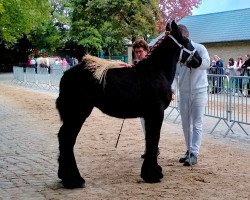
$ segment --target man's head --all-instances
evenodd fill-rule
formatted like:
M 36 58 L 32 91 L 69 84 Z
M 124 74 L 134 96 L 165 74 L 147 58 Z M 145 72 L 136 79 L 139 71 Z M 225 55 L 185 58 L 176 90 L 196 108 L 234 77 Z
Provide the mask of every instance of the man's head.
M 145 58 L 149 51 L 149 47 L 146 41 L 142 39 L 138 40 L 136 40 L 133 44 L 133 50 L 135 54 L 136 57 L 139 61 Z
M 184 37 L 189 38 L 189 32 L 186 26 L 182 24 L 179 24 L 178 27 Z
M 221 60 L 219 59 L 221 58 L 217 55 L 214 55 L 214 57 L 213 57 L 215 61 Z

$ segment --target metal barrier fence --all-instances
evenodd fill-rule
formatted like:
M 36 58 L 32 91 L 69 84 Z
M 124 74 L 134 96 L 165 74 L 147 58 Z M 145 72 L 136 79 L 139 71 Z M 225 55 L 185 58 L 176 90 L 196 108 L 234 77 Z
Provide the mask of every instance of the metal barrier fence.
M 227 129 L 225 133 L 225 137 L 231 130 L 234 133 L 233 129 L 232 129 L 235 124 L 239 125 L 246 135 L 249 135 L 245 129 L 242 125 L 250 125 L 250 77 L 246 76 L 232 76 L 222 75 L 208 74 L 208 80 L 209 84 L 208 89 L 208 102 L 205 111 L 205 116 L 212 117 L 218 119 L 216 123 L 212 129 L 210 133 L 214 131 L 221 121 L 224 121 L 228 129 Z M 177 111 L 177 116 L 174 121 L 175 122 L 180 115 L 179 112 L 179 101 L 178 84 L 178 80 L 174 80 L 177 82 L 174 85 L 173 83 L 175 94 L 170 104 L 170 112 L 165 116 L 166 120 L 174 110 Z
M 179 91 L 178 82 L 179 82 L 178 78 L 175 78 L 173 84 L 172 83 L 172 88 L 174 92 L 173 96 L 172 97 L 172 101 L 171 101 L 169 106 L 170 112 L 166 115 L 165 115 L 164 119 L 167 119 L 173 112 L 177 112 L 177 114 L 174 120 L 174 124 L 176 122 L 180 115 L 179 110 Z
M 38 68 L 36 73 L 36 68 L 25 68 L 21 67 L 13 66 L 13 78 L 12 82 L 13 82 L 17 84 L 24 85 L 32 87 L 34 86 L 37 87 L 44 89 L 54 89 L 58 90 L 59 88 L 59 83 L 64 71 L 63 69 L 56 68 L 52 68 L 49 73 L 48 69 L 46 68 Z
M 218 119 L 216 123 L 212 129 L 211 133 L 214 131 L 221 121 L 224 121 L 228 128 L 225 133 L 225 137 L 231 130 L 234 133 L 233 129 L 232 129 L 235 124 L 239 125 L 246 135 L 249 135 L 242 125 L 250 125 L 250 77 L 246 76 L 232 76 L 222 75 L 208 74 L 208 80 L 209 84 L 208 89 L 208 102 L 205 111 L 205 116 L 216 118 Z M 52 68 L 49 74 L 47 69 L 38 69 L 36 74 L 35 69 L 27 67 L 25 71 L 23 67 L 19 67 L 13 66 L 13 82 L 24 85 L 33 86 L 39 87 L 45 89 L 59 89 L 59 83 L 64 71 L 59 68 Z M 178 80 L 174 80 L 175 82 L 174 87 L 175 93 L 169 107 L 170 111 L 166 116 L 165 114 L 165 119 L 171 115 L 173 111 L 177 111 L 177 115 L 173 122 L 175 122 L 178 118 L 180 116 L 179 111 L 179 97 Z

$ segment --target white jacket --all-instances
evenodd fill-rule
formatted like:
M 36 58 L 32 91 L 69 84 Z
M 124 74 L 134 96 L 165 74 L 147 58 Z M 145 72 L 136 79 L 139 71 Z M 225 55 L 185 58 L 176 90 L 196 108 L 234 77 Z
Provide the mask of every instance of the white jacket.
M 192 41 L 191 42 L 192 44 L 202 59 L 202 62 L 200 67 L 196 68 L 189 68 L 184 65 L 180 64 L 177 64 L 176 72 L 175 75 L 175 79 L 179 80 L 179 92 L 184 93 L 188 93 L 191 91 L 192 94 L 207 91 L 208 82 L 207 77 L 207 70 L 210 66 L 210 58 L 207 49 L 201 44 L 196 43 Z M 176 80 L 175 80 L 172 86 L 173 90 L 175 88 Z

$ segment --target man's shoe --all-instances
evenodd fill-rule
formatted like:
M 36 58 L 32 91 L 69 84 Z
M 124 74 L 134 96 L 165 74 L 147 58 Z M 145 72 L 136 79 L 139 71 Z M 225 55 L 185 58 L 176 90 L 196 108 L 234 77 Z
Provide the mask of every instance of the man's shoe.
M 181 163 L 184 163 L 185 161 L 188 157 L 189 151 L 186 151 L 185 155 L 179 159 L 180 164 Z
M 141 155 L 141 159 L 142 157 L 144 160 L 146 153 L 144 152 L 145 153 Z M 160 154 L 160 151 L 158 147 L 157 156 Z
M 190 159 L 187 155 L 187 158 L 184 163 L 183 165 L 185 166 L 189 166 L 197 164 L 197 156 L 196 156 L 192 153 L 190 153 Z

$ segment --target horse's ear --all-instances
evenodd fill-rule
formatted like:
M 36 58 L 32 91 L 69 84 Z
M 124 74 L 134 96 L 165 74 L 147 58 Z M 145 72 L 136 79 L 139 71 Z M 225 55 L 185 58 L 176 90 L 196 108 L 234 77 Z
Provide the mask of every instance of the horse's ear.
M 175 39 L 180 38 L 182 37 L 181 31 L 180 33 L 178 26 L 174 20 L 173 20 L 171 24 L 171 35 L 176 36 L 174 37 L 178 37 Z
M 169 31 L 170 33 L 171 29 L 171 24 L 168 22 L 166 25 L 166 32 L 168 32 Z
M 176 32 L 174 33 L 178 32 L 178 27 L 174 19 L 171 24 L 171 28 L 172 32 Z

